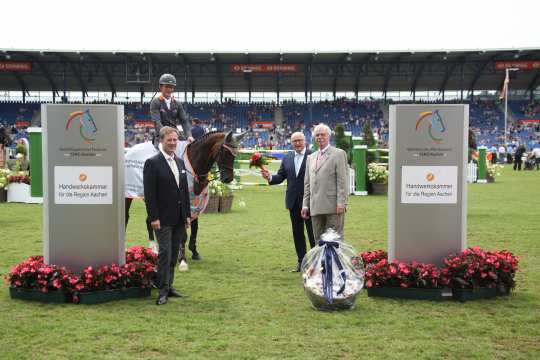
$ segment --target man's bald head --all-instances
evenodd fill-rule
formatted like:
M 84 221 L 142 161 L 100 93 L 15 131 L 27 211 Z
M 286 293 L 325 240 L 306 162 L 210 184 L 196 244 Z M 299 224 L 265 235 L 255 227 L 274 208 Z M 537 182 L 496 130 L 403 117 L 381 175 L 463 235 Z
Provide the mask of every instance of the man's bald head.
M 296 152 L 300 153 L 304 150 L 305 146 L 305 137 L 303 133 L 301 132 L 294 132 L 291 136 L 291 143 L 293 147 Z

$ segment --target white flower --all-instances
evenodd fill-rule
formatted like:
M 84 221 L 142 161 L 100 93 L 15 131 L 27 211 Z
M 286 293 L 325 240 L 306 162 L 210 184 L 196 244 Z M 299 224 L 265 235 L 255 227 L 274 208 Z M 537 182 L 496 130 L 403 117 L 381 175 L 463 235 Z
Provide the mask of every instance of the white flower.
M 25 156 L 21 153 L 17 153 L 16 155 L 16 159 L 21 159 Z

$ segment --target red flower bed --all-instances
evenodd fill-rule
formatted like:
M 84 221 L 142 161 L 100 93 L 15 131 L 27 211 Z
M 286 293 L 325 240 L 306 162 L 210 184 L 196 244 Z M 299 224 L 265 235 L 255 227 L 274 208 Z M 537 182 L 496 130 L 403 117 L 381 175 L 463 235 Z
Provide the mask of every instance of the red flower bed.
M 381 286 L 400 287 L 407 288 L 411 287 L 416 288 L 441 288 L 448 285 L 449 281 L 445 273 L 432 264 L 426 264 L 414 262 L 409 263 L 394 261 L 389 263 L 387 259 L 383 259 L 378 262 L 367 267 L 366 272 L 366 285 L 368 288 Z
M 460 253 L 450 255 L 444 259 L 444 267 L 440 269 L 436 265 L 414 262 L 410 263 L 397 261 L 389 262 L 385 251 L 381 250 L 360 253 L 366 267 L 366 288 L 374 287 L 433 288 L 439 288 L 446 287 L 471 289 L 484 287 L 497 289 L 502 292 L 507 292 L 515 287 L 514 277 L 518 267 L 518 259 L 509 251 L 485 251 L 478 247 L 474 247 L 465 250 Z
M 478 287 L 497 288 L 502 291 L 509 291 L 515 287 L 515 282 L 514 277 L 517 270 L 519 261 L 511 252 L 505 251 L 500 251 L 492 252 L 483 250 L 479 247 L 475 247 L 464 250 L 460 253 L 450 255 L 444 259 L 444 264 L 450 278 L 452 288 L 458 288 L 473 289 Z
M 386 251 L 382 250 L 377 250 L 373 251 L 369 251 L 363 252 L 360 254 L 364 263 L 366 267 L 369 265 L 378 263 L 380 260 L 389 258 L 388 257 L 388 255 Z
M 51 291 L 65 291 L 75 294 L 83 292 L 139 287 L 143 288 L 148 287 L 156 265 L 157 255 L 149 248 L 135 246 L 126 250 L 126 263 L 121 266 L 117 264 L 106 265 L 95 269 L 91 266 L 84 269 L 82 273 L 76 274 L 63 267 L 45 264 L 42 256 L 31 257 L 14 267 L 5 278 L 8 284 L 12 287 L 28 289 L 38 289 L 45 293 Z

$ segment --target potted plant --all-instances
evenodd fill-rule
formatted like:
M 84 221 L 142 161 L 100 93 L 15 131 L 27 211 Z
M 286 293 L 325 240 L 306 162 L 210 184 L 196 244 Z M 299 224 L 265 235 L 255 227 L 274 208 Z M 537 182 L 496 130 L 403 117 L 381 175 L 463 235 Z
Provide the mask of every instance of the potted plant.
M 28 171 L 13 170 L 8 174 L 7 178 L 8 184 L 7 191 L 7 202 L 19 202 L 26 203 L 30 201 L 30 179 Z
M 13 267 L 6 279 L 10 286 L 9 288 L 11 298 L 16 299 L 33 300 L 52 303 L 66 303 L 71 301 L 71 295 L 69 290 L 71 274 L 64 268 L 45 264 L 42 256 L 34 256 Z
M 496 176 L 500 176 L 500 171 L 503 167 L 502 165 L 498 164 L 492 164 L 488 163 L 487 166 L 486 177 L 487 183 L 491 183 L 495 182 L 495 178 Z
M 374 163 L 370 163 L 368 166 L 368 180 L 370 181 L 372 188 L 372 194 L 378 195 L 382 195 L 387 194 L 388 188 L 388 175 L 389 173 L 385 166 Z
M 7 177 L 10 171 L 6 169 L 0 169 L 0 202 L 6 202 L 7 200 L 7 191 L 8 181 Z
M 209 196 L 207 205 L 203 213 L 218 213 L 219 207 L 220 197 L 222 193 L 221 180 L 215 179 L 210 181 L 208 191 Z
M 219 207 L 219 212 L 228 212 L 231 210 L 233 201 L 233 193 L 231 187 L 227 184 L 223 184 L 222 182 L 221 187 L 221 193 Z
M 6 276 L 6 280 L 10 287 L 10 296 L 15 299 L 20 299 L 62 303 L 71 302 L 85 304 L 96 304 L 114 300 L 149 296 L 151 291 L 151 281 L 154 275 L 157 256 L 151 249 L 139 246 L 135 246 L 128 249 L 126 253 L 126 261 L 124 265 L 113 264 L 102 266 L 96 269 L 88 266 L 81 274 L 76 274 L 63 267 L 45 264 L 42 256 L 34 256 L 15 266 Z
M 368 290 L 368 296 L 373 297 L 384 297 L 425 300 L 444 300 L 451 297 L 451 292 L 446 287 L 449 282 L 447 277 L 435 265 L 419 263 L 414 261 L 410 263 L 395 261 L 389 262 L 386 258 L 382 258 L 376 263 L 369 264 L 366 268 L 366 286 Z
M 445 271 L 450 280 L 450 284 L 453 289 L 453 295 L 456 300 L 463 301 L 484 298 L 490 298 L 499 295 L 507 295 L 515 286 L 514 276 L 518 268 L 518 259 L 511 253 L 507 251 L 503 251 L 491 252 L 482 250 L 480 247 L 473 247 L 465 250 L 460 253 L 450 255 L 444 259 Z

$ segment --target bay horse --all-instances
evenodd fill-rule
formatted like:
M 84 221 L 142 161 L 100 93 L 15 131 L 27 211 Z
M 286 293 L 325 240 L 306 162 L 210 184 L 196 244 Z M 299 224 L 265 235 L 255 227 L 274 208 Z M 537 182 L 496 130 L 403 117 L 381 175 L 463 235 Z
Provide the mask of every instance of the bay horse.
M 226 133 L 216 131 L 210 132 L 186 146 L 184 158 L 187 172 L 193 177 L 193 187 L 190 186 L 190 196 L 192 200 L 192 214 L 191 231 L 189 243 L 189 248 L 193 255 L 193 260 L 200 260 L 201 258 L 196 248 L 196 240 L 198 228 L 198 217 L 199 213 L 193 213 L 194 206 L 193 202 L 203 191 L 209 185 L 209 174 L 213 165 L 217 163 L 220 175 L 220 180 L 224 183 L 230 183 L 234 178 L 234 160 L 238 152 L 239 144 L 245 133 L 240 134 Z M 133 198 L 125 198 L 125 210 L 126 228 L 129 220 L 129 211 Z M 150 240 L 154 240 L 154 234 L 148 218 L 146 222 L 148 234 Z M 185 252 L 185 241 L 181 245 L 179 261 L 186 261 Z

